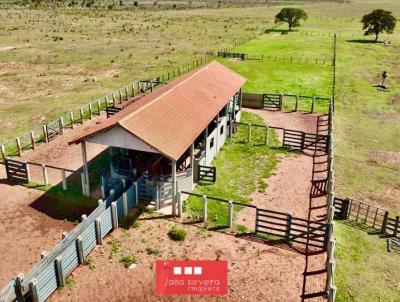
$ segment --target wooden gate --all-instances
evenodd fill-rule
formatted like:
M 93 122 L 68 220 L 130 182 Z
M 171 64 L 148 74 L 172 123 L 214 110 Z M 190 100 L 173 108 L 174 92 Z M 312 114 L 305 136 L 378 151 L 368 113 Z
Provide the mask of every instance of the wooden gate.
M 326 152 L 328 145 L 328 136 L 302 132 L 303 131 L 284 129 L 283 138 L 283 147 L 285 147 L 296 150 L 313 150 Z
M 272 109 L 281 110 L 282 108 L 282 100 L 281 95 L 277 94 L 263 94 L 263 108 L 266 109 Z
M 7 158 L 5 160 L 5 164 L 7 176 L 7 179 L 16 181 L 21 182 L 29 182 L 29 175 L 28 164 L 24 162 L 17 161 Z
M 121 110 L 123 108 L 121 108 L 114 106 L 107 106 L 106 108 L 106 112 L 107 118 L 111 117 L 112 116 Z
M 202 181 L 215 183 L 216 181 L 216 167 L 211 166 L 207 166 L 199 165 L 198 173 L 198 177 L 199 181 Z
M 303 246 L 307 246 L 312 248 L 315 250 L 325 250 L 328 238 L 328 229 L 327 224 L 294 217 L 292 215 L 280 212 L 258 208 L 256 208 L 256 233 L 276 236 L 285 239 L 287 242 L 296 243 Z
M 57 121 L 46 125 L 47 141 L 49 142 L 53 140 L 57 137 L 61 135 L 62 135 L 62 131 L 60 125 L 61 124 Z

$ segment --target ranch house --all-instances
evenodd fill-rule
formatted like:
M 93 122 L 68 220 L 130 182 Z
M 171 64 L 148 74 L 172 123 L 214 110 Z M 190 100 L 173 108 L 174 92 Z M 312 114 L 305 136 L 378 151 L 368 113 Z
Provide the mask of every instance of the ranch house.
M 240 120 L 242 97 L 242 88 L 246 79 L 217 62 L 213 62 L 160 87 L 149 94 L 140 95 L 129 102 L 120 110 L 104 121 L 87 130 L 84 134 L 74 139 L 70 144 L 81 144 L 83 159 L 83 175 L 84 191 L 89 194 L 89 176 L 87 164 L 86 145 L 92 143 L 109 146 L 109 167 L 102 177 L 102 197 L 114 192 L 117 184 L 121 184 L 122 190 L 127 183 L 137 182 L 139 199 L 154 203 L 155 208 L 159 209 L 172 201 L 172 211 L 175 215 L 176 207 L 174 202 L 177 190 L 192 191 L 194 183 L 201 180 L 215 180 L 215 169 L 210 164 L 226 140 L 235 131 L 234 122 Z

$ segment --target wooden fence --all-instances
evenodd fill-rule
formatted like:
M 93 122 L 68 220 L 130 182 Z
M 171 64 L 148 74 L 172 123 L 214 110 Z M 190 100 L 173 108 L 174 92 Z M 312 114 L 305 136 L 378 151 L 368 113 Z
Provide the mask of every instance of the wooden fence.
M 326 187 L 326 192 L 328 197 L 327 201 L 327 219 L 329 231 L 328 234 L 329 234 L 327 246 L 327 254 L 326 269 L 327 273 L 326 288 L 326 293 L 328 298 L 328 302 L 332 302 L 335 300 L 337 288 L 336 288 L 334 279 L 336 264 L 334 257 L 334 252 L 336 243 L 333 236 L 334 232 L 334 222 L 335 208 L 334 203 L 335 197 L 334 188 L 334 164 L 333 157 L 334 135 L 334 127 L 333 123 L 334 119 L 334 98 L 332 98 L 329 104 L 328 119 L 328 135 L 326 153 L 327 151 L 327 180 L 325 185 Z
M 348 220 L 371 228 L 385 235 L 400 238 L 400 216 L 391 217 L 388 211 L 379 207 L 360 201 L 350 198 L 341 198 L 335 197 L 335 215 L 337 219 Z
M 307 246 L 312 250 L 317 251 L 326 250 L 329 236 L 329 229 L 327 224 L 319 222 L 300 218 L 292 216 L 291 214 L 262 208 L 255 205 L 238 202 L 221 198 L 198 194 L 185 191 L 180 191 L 177 196 L 178 208 L 182 210 L 178 213 L 182 213 L 183 202 L 181 194 L 197 197 L 202 199 L 202 205 L 201 218 L 202 222 L 207 222 L 208 212 L 208 202 L 212 202 L 223 203 L 227 205 L 227 223 L 226 227 L 233 230 L 234 228 L 234 215 L 235 207 L 242 208 L 246 207 L 254 209 L 254 231 L 248 234 L 258 236 L 272 235 L 285 240 L 290 244 L 294 244 L 303 247 Z
M 67 190 L 69 186 L 68 181 L 68 177 L 72 174 L 78 172 L 79 174 L 79 170 L 76 171 L 65 168 L 57 167 L 52 165 L 37 163 L 29 161 L 21 161 L 7 157 L 4 161 L 7 175 L 7 179 L 27 184 L 32 183 L 45 186 L 53 184 L 53 185 L 58 184 L 65 190 Z M 83 182 L 83 172 L 80 172 L 81 176 L 82 188 L 84 187 Z
M 242 106 L 246 108 L 261 109 L 269 109 L 291 111 L 303 111 L 313 113 L 317 111 L 324 113 L 329 113 L 329 107 L 331 102 L 331 98 L 324 97 L 312 96 L 301 95 L 289 93 L 274 93 L 270 92 L 262 93 L 250 93 L 244 92 L 242 95 Z
M 61 242 L 51 251 L 41 253 L 42 259 L 31 271 L 23 275 L 21 274 L 15 278 L 4 288 L 0 292 L 0 301 L 2 302 L 31 300 L 41 302 L 46 300 L 56 289 L 65 285 L 65 278 L 75 270 L 79 265 L 84 264 L 86 258 L 96 245 L 102 244 L 103 238 L 114 229 L 118 228 L 118 220 L 128 215 L 129 210 L 137 205 L 137 184 L 133 183 L 122 195 L 118 197 L 112 194 L 104 201 L 100 200 L 97 208 L 88 216 L 82 214 L 82 222 L 69 233 L 63 233 Z
M 237 122 L 234 124 L 241 126 L 247 126 L 248 130 L 247 135 L 247 143 L 251 143 L 253 135 L 252 134 L 254 128 L 263 129 L 265 135 L 263 140 L 257 143 L 264 144 L 269 147 L 270 143 L 270 129 L 282 132 L 281 147 L 286 148 L 293 150 L 298 150 L 302 151 L 307 150 L 328 152 L 329 144 L 329 137 L 326 135 L 322 135 L 289 129 L 264 125 L 254 124 L 249 124 Z
M 322 65 L 326 65 L 331 66 L 332 64 L 330 59 L 325 57 L 323 58 L 303 57 L 289 56 L 283 55 L 285 56 L 272 55 L 260 54 L 258 55 L 246 55 L 246 59 L 249 60 L 261 60 L 261 61 L 265 60 L 273 62 L 284 62 L 296 64 L 305 64 Z

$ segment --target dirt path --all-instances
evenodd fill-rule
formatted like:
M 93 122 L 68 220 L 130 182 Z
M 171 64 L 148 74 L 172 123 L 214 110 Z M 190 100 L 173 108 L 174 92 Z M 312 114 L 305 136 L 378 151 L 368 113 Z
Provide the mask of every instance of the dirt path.
M 312 174 L 312 158 L 308 156 L 300 154 L 294 154 L 286 156 L 282 156 L 277 166 L 273 176 L 265 180 L 267 183 L 267 187 L 264 192 L 255 192 L 251 195 L 252 203 L 263 208 L 289 213 L 296 217 L 308 219 L 309 209 L 309 194 L 311 187 L 311 183 L 310 179 Z M 235 221 L 239 224 L 246 226 L 249 230 L 254 230 L 254 210 L 250 208 L 245 208 L 237 214 Z
M 73 274 L 73 282 L 71 286 L 55 292 L 48 301 L 91 301 L 100 299 L 104 301 L 211 301 L 269 301 L 284 302 L 300 301 L 302 285 L 302 272 L 304 268 L 304 257 L 297 253 L 259 243 L 237 238 L 230 235 L 214 232 L 210 232 L 193 225 L 185 227 L 188 232 L 186 240 L 181 243 L 171 241 L 167 235 L 167 231 L 176 223 L 163 219 L 141 220 L 139 228 L 123 231 L 119 229 L 91 254 L 90 259 L 95 268 L 91 270 L 88 266 L 79 267 Z M 228 261 L 229 292 L 227 296 L 156 296 L 154 292 L 155 282 L 155 259 L 190 259 L 213 260 L 218 258 Z M 135 255 L 138 261 L 137 268 L 130 270 L 125 268 L 119 262 L 121 258 L 128 254 Z M 160 255 L 156 256 L 146 254 L 146 247 L 160 248 Z M 112 240 L 114 247 L 118 245 L 118 252 L 109 259 Z
M 287 128 L 288 129 L 302 131 L 309 133 L 316 133 L 317 129 L 317 120 L 318 116 L 317 114 L 313 114 L 301 112 L 290 112 L 272 111 L 262 110 L 243 108 L 243 111 L 248 112 L 259 115 L 261 117 L 266 121 L 267 125 L 277 127 Z

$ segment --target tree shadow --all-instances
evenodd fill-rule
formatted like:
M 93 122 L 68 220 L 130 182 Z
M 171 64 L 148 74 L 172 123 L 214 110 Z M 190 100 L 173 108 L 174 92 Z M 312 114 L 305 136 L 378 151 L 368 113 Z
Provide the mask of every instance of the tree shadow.
M 268 29 L 267 29 L 263 32 L 267 34 L 272 33 L 280 33 L 282 35 L 287 34 L 293 32 L 297 32 L 298 30 L 281 29 L 272 28 Z
M 369 44 L 381 44 L 384 42 L 380 41 L 376 41 L 375 43 L 375 40 L 358 39 L 353 39 L 349 40 L 346 40 L 346 42 L 352 43 Z

